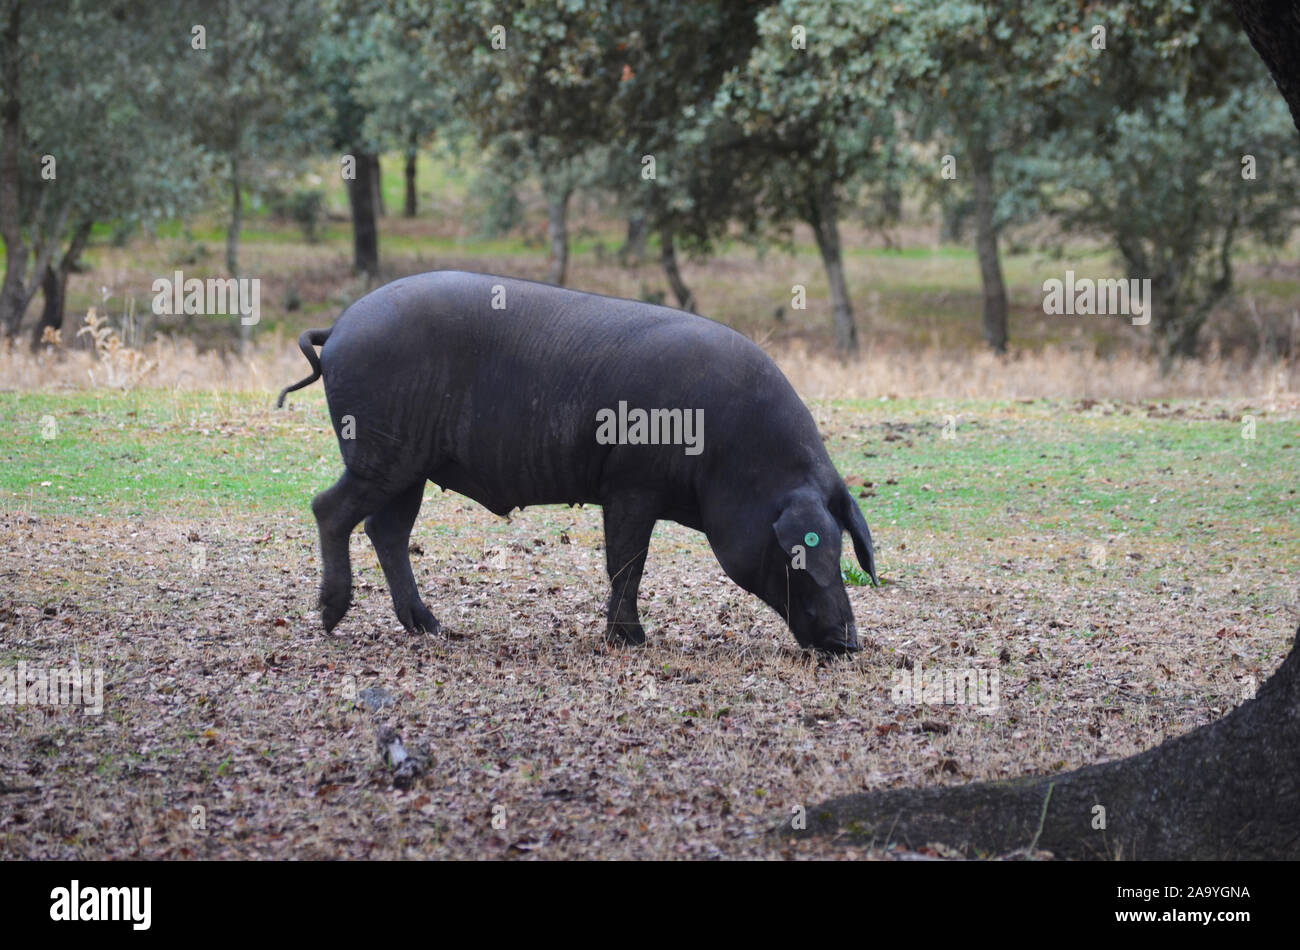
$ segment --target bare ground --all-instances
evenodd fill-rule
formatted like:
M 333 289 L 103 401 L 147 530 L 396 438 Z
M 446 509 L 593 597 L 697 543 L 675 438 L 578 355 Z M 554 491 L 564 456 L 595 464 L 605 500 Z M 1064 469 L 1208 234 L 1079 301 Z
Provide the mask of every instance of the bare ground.
M 1291 604 L 1239 597 L 1238 591 L 1276 590 L 1286 579 L 1262 558 L 1240 558 L 1232 573 L 1185 582 L 1188 553 L 1137 540 L 1096 582 L 1079 583 L 1087 552 L 1055 548 L 1030 534 L 993 546 L 965 538 L 959 559 L 950 539 L 917 534 L 880 552 L 892 583 L 849 590 L 867 650 L 851 660 L 823 662 L 801 652 L 776 616 L 724 578 L 702 537 L 674 526 L 661 528 L 652 547 L 642 599 L 650 646 L 631 652 L 604 647 L 598 618 L 606 587 L 597 510 L 530 509 L 506 525 L 466 501 L 430 488 L 413 540 L 417 580 L 445 629 L 441 637 L 406 635 L 395 623 L 377 563 L 362 533 L 353 536 L 357 604 L 333 636 L 323 635 L 312 609 L 317 578 L 314 526 L 305 508 L 273 520 L 238 515 L 198 522 L 79 520 L 0 510 L 0 641 L 5 665 L 103 667 L 104 714 L 44 706 L 8 707 L 0 740 L 0 858 L 244 858 L 773 857 L 860 856 L 832 841 L 795 841 L 778 833 L 798 807 L 859 790 L 962 782 L 1063 769 L 1129 755 L 1223 715 L 1277 668 L 1295 624 Z M 996 708 L 894 702 L 894 671 L 919 662 L 927 670 L 998 670 L 1000 687 Z M 408 790 L 397 789 L 375 741 L 384 723 L 395 725 L 409 751 L 428 755 L 428 769 Z

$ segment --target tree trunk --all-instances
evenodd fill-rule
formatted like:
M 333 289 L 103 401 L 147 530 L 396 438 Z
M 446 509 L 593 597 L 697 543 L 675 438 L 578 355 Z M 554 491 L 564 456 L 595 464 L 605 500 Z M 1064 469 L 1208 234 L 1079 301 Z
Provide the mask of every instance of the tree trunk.
M 661 254 L 661 263 L 671 288 L 678 302 L 678 308 L 689 312 L 696 313 L 696 303 L 692 293 L 682 278 L 676 257 L 674 233 L 670 227 L 661 227 L 660 232 Z
M 557 286 L 564 286 L 566 280 L 569 257 L 569 239 L 567 227 L 567 214 L 572 188 L 566 185 L 561 185 L 548 197 L 547 210 L 547 228 L 551 257 L 547 278 L 548 282 Z
M 943 200 L 940 209 L 941 217 L 939 233 L 939 243 L 944 244 L 958 244 L 963 243 L 963 235 L 967 210 L 960 201 L 953 199 Z
M 4 279 L 0 287 L 0 326 L 9 338 L 15 335 L 22 320 L 26 305 L 25 281 L 29 252 L 22 235 L 21 220 L 21 184 L 20 173 L 23 144 L 19 83 L 21 58 L 18 50 L 22 4 L 12 3 L 9 7 L 9 16 L 0 40 L 0 58 L 4 62 L 3 101 L 0 105 L 0 233 L 6 246 Z
M 418 152 L 415 146 L 411 144 L 406 151 L 404 175 L 405 182 L 404 205 L 404 217 L 413 218 L 417 216 L 417 162 Z
M 239 278 L 239 266 L 238 259 L 240 236 L 242 225 L 242 185 L 240 173 L 238 146 L 229 154 L 230 177 L 229 181 L 230 193 L 230 217 L 228 222 L 225 255 L 225 264 L 228 275 L 235 278 Z
M 32 348 L 38 350 L 47 328 L 57 330 L 62 326 L 64 315 L 67 278 L 67 270 L 47 266 L 42 277 L 41 285 L 43 304 L 41 315 L 32 335 Z
M 1199 326 L 1193 327 L 1184 323 L 1169 329 L 1161 339 L 1159 345 L 1159 363 L 1161 375 L 1166 377 L 1172 372 L 1176 359 L 1191 359 L 1196 357 Z
M 1008 335 L 1007 326 L 1008 304 L 998 245 L 998 229 L 995 219 L 995 203 L 992 154 L 983 148 L 974 148 L 971 155 L 973 192 L 975 200 L 976 244 L 983 290 L 983 331 L 985 340 L 995 353 L 1002 354 L 1006 352 Z
M 382 186 L 381 157 L 376 154 L 373 158 L 372 171 L 373 203 L 379 217 L 386 217 L 387 214 Z
M 621 267 L 639 266 L 646 256 L 648 232 L 647 221 L 645 215 L 640 213 L 629 216 L 627 223 L 627 235 L 624 243 L 617 252 Z
M 1294 644 L 1290 654 L 1254 697 L 1221 719 L 1129 758 L 1087 767 L 1058 776 L 1033 777 L 952 787 L 892 790 L 849 796 L 809 808 L 807 834 L 835 833 L 860 842 L 899 843 L 912 848 L 939 841 L 967 854 L 1003 854 L 1032 846 L 1066 859 L 1213 860 L 1293 860 L 1300 857 L 1300 652 Z
M 57 267 L 47 264 L 42 277 L 43 308 L 40 318 L 34 329 L 32 340 L 32 348 L 38 347 L 47 327 L 58 330 L 63 326 L 66 308 L 66 292 L 68 279 L 88 241 L 92 227 L 92 222 L 84 221 L 78 225 L 71 238 L 69 245 Z
M 884 220 L 888 223 L 896 223 L 901 220 L 903 205 L 901 188 L 891 184 L 886 188 L 881 196 L 881 209 Z
M 372 165 L 375 161 L 374 156 L 363 152 L 355 151 L 355 176 L 346 182 L 353 228 L 354 272 L 365 273 L 370 280 L 378 277 L 379 265 L 376 216 L 375 209 Z
M 1196 357 L 1200 331 L 1216 305 L 1231 292 L 1233 281 L 1231 257 L 1237 225 L 1237 217 L 1234 213 L 1226 223 L 1218 250 L 1219 273 L 1213 281 L 1201 288 L 1194 300 L 1190 301 L 1178 291 L 1178 275 L 1189 270 L 1194 250 L 1187 250 L 1162 264 L 1163 270 L 1152 277 L 1151 326 L 1155 333 L 1162 375 L 1168 376 L 1177 358 L 1190 359 Z M 1150 272 L 1140 268 L 1146 257 L 1130 258 L 1126 253 L 1125 258 L 1131 277 Z M 1140 246 L 1130 242 L 1122 246 L 1132 251 L 1136 246 L 1140 255 Z
M 834 338 L 837 348 L 844 357 L 854 353 L 858 350 L 858 333 L 845 277 L 837 221 L 837 208 L 832 189 L 824 185 L 810 196 L 807 220 L 814 233 L 827 275 L 832 302 Z
M 1181 300 L 1172 284 L 1172 278 L 1163 281 L 1158 274 L 1153 282 L 1151 306 L 1154 312 L 1152 327 L 1156 335 L 1156 344 L 1161 375 L 1169 376 L 1176 358 L 1190 356 L 1193 352 L 1197 326 L 1192 332 L 1188 341 L 1187 326 Z

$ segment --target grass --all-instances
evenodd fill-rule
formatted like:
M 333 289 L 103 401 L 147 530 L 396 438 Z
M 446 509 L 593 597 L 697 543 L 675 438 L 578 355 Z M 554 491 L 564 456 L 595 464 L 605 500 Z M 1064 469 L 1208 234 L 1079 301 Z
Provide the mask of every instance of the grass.
M 852 481 L 872 483 L 857 489 L 877 522 L 907 533 L 923 530 L 963 539 L 978 531 L 1000 539 L 1030 516 L 1037 531 L 1079 541 L 1113 534 L 1158 535 L 1177 544 L 1202 544 L 1224 530 L 1246 535 L 1248 525 L 1262 525 L 1262 539 L 1286 529 L 1296 498 L 1286 483 L 1300 460 L 1300 423 L 1260 408 L 1189 403 L 1172 407 L 1003 402 L 911 400 L 818 402 L 813 408 L 837 434 L 828 445 L 838 469 Z M 331 484 L 341 467 L 320 388 L 296 395 L 290 411 L 275 411 L 271 392 L 213 393 L 146 390 L 65 394 L 0 392 L 0 430 L 7 431 L 0 489 L 9 504 L 39 514 L 137 518 L 153 512 L 203 517 L 236 504 L 243 511 L 272 514 Z M 1257 419 L 1254 440 L 1243 439 L 1242 416 Z M 47 418 L 55 423 L 53 438 L 43 438 Z M 1213 521 L 1196 516 L 1214 510 Z
M 317 414 L 309 423 L 304 412 L 275 412 L 271 394 L 233 393 L 201 394 L 142 390 L 126 393 L 0 395 L 0 422 L 17 436 L 7 444 L 0 488 L 13 504 L 37 514 L 134 518 L 150 516 L 210 517 L 229 508 L 262 513 L 290 509 L 332 482 L 342 470 L 320 392 L 308 398 Z M 58 433 L 51 439 L 43 438 L 42 419 L 54 418 Z

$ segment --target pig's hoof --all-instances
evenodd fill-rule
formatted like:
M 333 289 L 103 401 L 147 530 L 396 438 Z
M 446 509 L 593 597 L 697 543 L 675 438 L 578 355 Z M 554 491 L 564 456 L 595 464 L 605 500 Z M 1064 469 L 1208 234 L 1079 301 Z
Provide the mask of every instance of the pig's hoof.
M 397 615 L 406 630 L 413 633 L 424 633 L 436 635 L 440 632 L 440 623 L 423 604 L 417 604 L 408 611 L 401 612 Z
M 646 642 L 646 635 L 643 628 L 639 622 L 611 622 L 607 624 L 606 641 L 610 644 L 616 646 L 643 646 Z
M 347 612 L 350 606 L 350 596 L 340 601 L 336 599 L 326 599 L 323 595 L 320 602 L 320 615 L 326 633 L 330 633 Z

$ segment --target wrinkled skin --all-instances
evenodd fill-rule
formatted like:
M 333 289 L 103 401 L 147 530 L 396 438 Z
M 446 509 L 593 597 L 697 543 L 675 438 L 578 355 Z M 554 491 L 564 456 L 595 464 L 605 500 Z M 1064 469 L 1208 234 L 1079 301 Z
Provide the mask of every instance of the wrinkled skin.
M 299 343 L 315 366 L 313 344 L 324 343 L 318 362 L 346 470 L 336 484 L 313 499 L 322 552 L 321 618 L 327 631 L 335 628 L 352 602 L 348 536 L 363 519 L 389 586 L 398 620 L 409 630 L 436 632 L 440 626 L 416 590 L 408 555 L 409 538 L 427 480 L 473 499 L 500 516 L 529 505 L 590 503 L 602 505 L 611 591 L 606 611 L 608 639 L 625 644 L 645 643 L 636 598 L 655 521 L 666 518 L 705 533 L 723 569 L 739 586 L 759 596 L 787 622 L 800 645 L 836 653 L 860 648 L 839 565 L 843 531 L 849 531 L 861 566 L 876 580 L 871 536 L 860 511 L 831 463 L 810 413 L 775 365 L 752 341 L 722 325 L 678 310 L 507 278 L 459 272 L 436 272 L 397 280 L 356 301 L 328 331 L 307 331 Z M 599 444 L 597 414 L 622 402 L 632 409 L 703 409 L 703 451 L 687 455 L 682 445 Z

